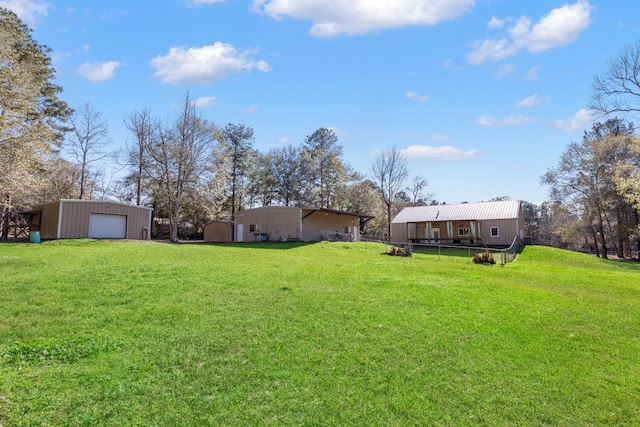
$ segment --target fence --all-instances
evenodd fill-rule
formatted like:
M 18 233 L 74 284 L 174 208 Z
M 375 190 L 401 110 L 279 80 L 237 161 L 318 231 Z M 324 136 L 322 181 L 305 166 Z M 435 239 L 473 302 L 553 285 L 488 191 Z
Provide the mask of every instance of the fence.
M 31 213 L 20 213 L 14 210 L 0 210 L 0 238 L 5 239 L 13 238 L 11 239 L 28 238 L 31 230 Z
M 518 236 L 516 236 L 513 241 L 510 247 L 501 251 L 501 256 L 502 264 L 506 264 L 509 262 L 513 261 L 516 257 L 520 247 L 520 241 Z
M 488 251 L 493 254 L 497 264 L 504 265 L 514 260 L 516 257 L 520 247 L 520 238 L 516 236 L 511 245 L 507 248 L 495 248 L 476 246 L 446 245 L 423 243 L 392 242 L 380 240 L 366 239 L 362 239 L 362 241 L 376 242 L 387 245 L 403 247 L 409 245 L 414 253 L 416 249 L 423 248 L 439 256 L 443 255 L 448 256 L 466 256 L 470 262 L 476 254 L 481 252 Z

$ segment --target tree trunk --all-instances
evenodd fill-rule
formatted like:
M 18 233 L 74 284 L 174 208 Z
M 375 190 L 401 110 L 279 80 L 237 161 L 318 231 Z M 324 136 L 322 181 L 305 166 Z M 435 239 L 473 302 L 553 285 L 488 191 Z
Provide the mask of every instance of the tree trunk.
M 10 215 L 11 197 L 8 193 L 5 197 L 5 205 L 2 212 L 2 216 L 0 216 L 0 222 L 1 226 L 0 235 L 0 239 L 4 240 L 8 240 L 9 229 Z
M 142 184 L 141 179 L 143 171 L 142 172 L 142 167 L 140 167 L 136 178 L 136 205 L 139 206 L 141 205 L 141 200 Z
M 596 257 L 600 257 L 599 247 L 598 246 L 597 235 L 595 229 L 592 227 L 591 226 L 592 235 L 594 242 Z
M 638 210 L 634 208 L 634 214 L 636 231 L 636 235 L 637 235 L 639 227 L 640 227 L 640 214 Z M 638 260 L 640 260 L 640 237 L 639 235 L 636 239 L 637 257 Z
M 84 197 L 86 176 L 85 164 L 83 163 L 81 167 L 80 181 L 79 198 L 81 201 Z
M 177 243 L 178 241 L 178 227 L 179 215 L 171 215 L 170 220 L 170 235 L 169 235 L 171 243 Z
M 604 228 L 602 222 L 600 222 L 600 228 L 599 226 L 600 232 L 600 237 L 602 248 L 602 258 L 607 259 L 608 259 L 608 255 L 606 245 L 606 237 L 604 232 Z
M 1 225 L 2 223 L 1 238 L 3 240 L 8 240 L 9 228 L 10 211 L 9 207 L 5 207 L 3 211 Z
M 391 203 L 388 203 L 387 206 L 387 221 L 388 225 L 387 229 L 388 233 L 388 240 L 391 241 Z
M 616 241 L 616 239 L 614 235 L 613 228 L 609 219 L 609 216 L 605 214 L 605 218 L 608 230 L 609 230 L 609 234 L 611 237 L 614 248 L 618 257 L 621 258 L 623 257 L 621 253 L 621 248 Z M 618 222 L 618 237 L 620 234 L 620 222 Z

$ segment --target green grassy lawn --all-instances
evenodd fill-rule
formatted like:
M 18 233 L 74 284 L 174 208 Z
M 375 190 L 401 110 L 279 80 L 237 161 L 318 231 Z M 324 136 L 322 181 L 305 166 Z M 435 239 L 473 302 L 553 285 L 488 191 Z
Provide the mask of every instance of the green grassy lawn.
M 513 263 L 502 266 L 475 266 L 467 257 L 417 253 L 412 259 L 381 255 L 384 245 L 359 243 L 195 245 L 80 240 L 0 245 L 0 426 L 41 425 L 318 425 L 452 426 L 479 425 L 531 426 L 640 425 L 640 267 L 544 247 L 527 247 Z

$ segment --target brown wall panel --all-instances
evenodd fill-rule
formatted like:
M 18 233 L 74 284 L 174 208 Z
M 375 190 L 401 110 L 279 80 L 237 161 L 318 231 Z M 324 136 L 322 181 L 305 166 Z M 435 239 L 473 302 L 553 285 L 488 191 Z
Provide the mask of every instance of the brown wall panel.
M 205 242 L 215 242 L 220 243 L 231 242 L 233 237 L 232 235 L 233 227 L 230 223 L 222 221 L 216 221 L 207 224 L 204 229 L 204 238 L 203 236 Z
M 58 202 L 35 206 L 34 210 L 42 210 L 41 225 L 41 239 L 54 239 L 58 237 L 64 239 L 87 238 L 91 213 L 118 214 L 127 216 L 127 239 L 142 239 L 148 237 L 152 210 L 146 208 L 113 202 L 81 200 L 62 200 Z M 60 231 L 60 236 L 58 236 L 58 227 Z

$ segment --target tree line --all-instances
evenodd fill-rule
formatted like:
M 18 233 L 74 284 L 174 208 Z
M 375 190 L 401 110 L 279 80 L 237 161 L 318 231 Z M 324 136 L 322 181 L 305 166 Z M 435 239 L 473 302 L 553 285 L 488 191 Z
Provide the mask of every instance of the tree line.
M 593 124 L 590 130 L 585 131 L 581 141 L 571 142 L 562 153 L 557 165 L 549 169 L 541 178 L 541 184 L 549 186 L 550 200 L 540 207 L 528 206 L 532 231 L 537 231 L 542 243 L 559 246 L 588 248 L 598 256 L 607 258 L 612 254 L 620 258 L 631 258 L 633 251 L 640 257 L 640 138 L 637 127 L 629 119 L 640 111 L 640 40 L 625 47 L 617 56 L 610 60 L 606 70 L 594 78 L 589 108 L 604 119 Z
M 388 233 L 391 217 L 406 203 L 427 203 L 431 196 L 425 193 L 427 182 L 419 176 L 409 185 L 406 160 L 396 148 L 392 149 L 393 164 L 403 170 L 401 174 L 390 174 L 374 165 L 371 180 L 343 161 L 343 149 L 334 130 L 321 127 L 310 134 L 298 146 L 290 145 L 261 152 L 254 148 L 254 129 L 243 124 L 228 124 L 221 128 L 199 115 L 196 104 L 187 93 L 174 117 L 168 120 L 161 120 L 148 109 L 131 112 L 123 120 L 129 135 L 125 149 L 117 154 L 109 152 L 109 127 L 103 115 L 88 102 L 74 110 L 59 98 L 63 88 L 52 83 L 55 75 L 49 55 L 51 49 L 34 41 L 30 29 L 11 11 L 0 7 L 0 172 L 0 191 L 4 224 L 9 220 L 10 212 L 28 208 L 35 204 L 64 199 L 108 199 L 154 207 L 155 216 L 168 219 L 170 240 L 177 241 L 179 225 L 188 224 L 198 231 L 211 219 L 233 219 L 237 211 L 258 206 L 284 206 L 317 207 L 373 214 L 380 218 L 369 223 L 369 232 L 380 234 Z M 111 178 L 102 166 L 106 161 L 120 168 L 120 179 Z M 3 226 L 2 237 L 7 238 L 8 230 Z M 383 163 L 388 160 L 384 152 Z
M 368 224 L 370 234 L 389 235 L 391 220 L 403 206 L 438 203 L 427 190 L 427 180 L 417 175 L 411 181 L 406 158 L 396 146 L 381 153 L 373 162 L 367 176 L 357 172 L 343 160 L 343 150 L 334 131 L 320 126 L 297 145 L 288 145 L 261 152 L 254 147 L 254 130 L 243 124 L 228 124 L 221 128 L 200 116 L 188 92 L 173 118 L 161 120 L 148 109 L 131 112 L 123 120 L 129 135 L 125 149 L 119 153 L 108 153 L 109 127 L 101 113 L 88 103 L 73 110 L 60 97 L 63 88 L 55 84 L 48 47 L 35 42 L 28 27 L 12 12 L 0 7 L 0 198 L 2 207 L 1 234 L 6 239 L 9 213 L 63 198 L 108 199 L 153 207 L 156 216 L 169 219 L 169 239 L 176 241 L 180 224 L 189 224 L 199 231 L 212 219 L 232 219 L 237 211 L 258 206 L 285 206 L 316 207 L 367 213 L 377 217 Z M 536 243 L 593 250 L 597 255 L 627 257 L 640 245 L 640 137 L 629 117 L 640 112 L 640 40 L 611 60 L 607 70 L 594 78 L 591 110 L 599 112 L 601 120 L 585 132 L 581 141 L 569 143 L 555 166 L 541 176 L 540 184 L 549 186 L 549 199 L 538 206 L 525 202 L 526 232 Z M 120 166 L 123 172 L 120 179 L 110 178 L 101 166 L 106 161 Z
M 113 195 L 123 202 L 153 206 L 156 215 L 169 220 L 170 241 L 178 240 L 178 225 L 188 223 L 196 230 L 202 230 L 205 224 L 212 219 L 234 220 L 236 212 L 259 206 L 280 206 L 315 207 L 363 213 L 378 213 L 383 205 L 389 213 L 388 193 L 383 190 L 389 177 L 372 167 L 373 180 L 365 177 L 343 161 L 343 149 L 334 130 L 321 127 L 309 135 L 297 146 L 289 145 L 261 152 L 254 147 L 254 129 L 243 124 L 228 124 L 221 128 L 199 116 L 196 106 L 187 93 L 174 119 L 164 122 L 154 117 L 149 110 L 136 111 L 126 116 L 125 125 L 132 135 L 120 162 L 126 169 L 127 175 L 113 185 Z M 400 155 L 396 162 L 404 171 L 403 175 L 391 177 L 397 187 L 391 205 L 393 215 L 411 200 L 406 200 L 406 191 L 412 189 L 415 203 L 426 203 L 430 196 L 425 192 L 427 181 L 416 176 L 412 187 L 407 186 L 408 172 L 404 156 Z M 380 219 L 369 226 L 369 233 L 387 234 L 392 216 L 379 215 Z M 376 162 L 386 158 L 386 151 Z M 400 153 L 395 147 L 389 152 Z
M 563 246 L 588 248 L 598 256 L 606 258 L 613 253 L 620 258 L 630 257 L 632 252 L 638 250 L 639 238 L 639 208 L 637 188 L 638 170 L 640 163 L 640 142 L 632 124 L 618 117 L 595 123 L 589 131 L 585 131 L 582 141 L 570 143 L 562 153 L 557 165 L 549 169 L 541 178 L 541 183 L 549 186 L 550 201 L 543 206 L 545 218 L 553 224 L 553 230 L 546 230 L 545 243 Z

